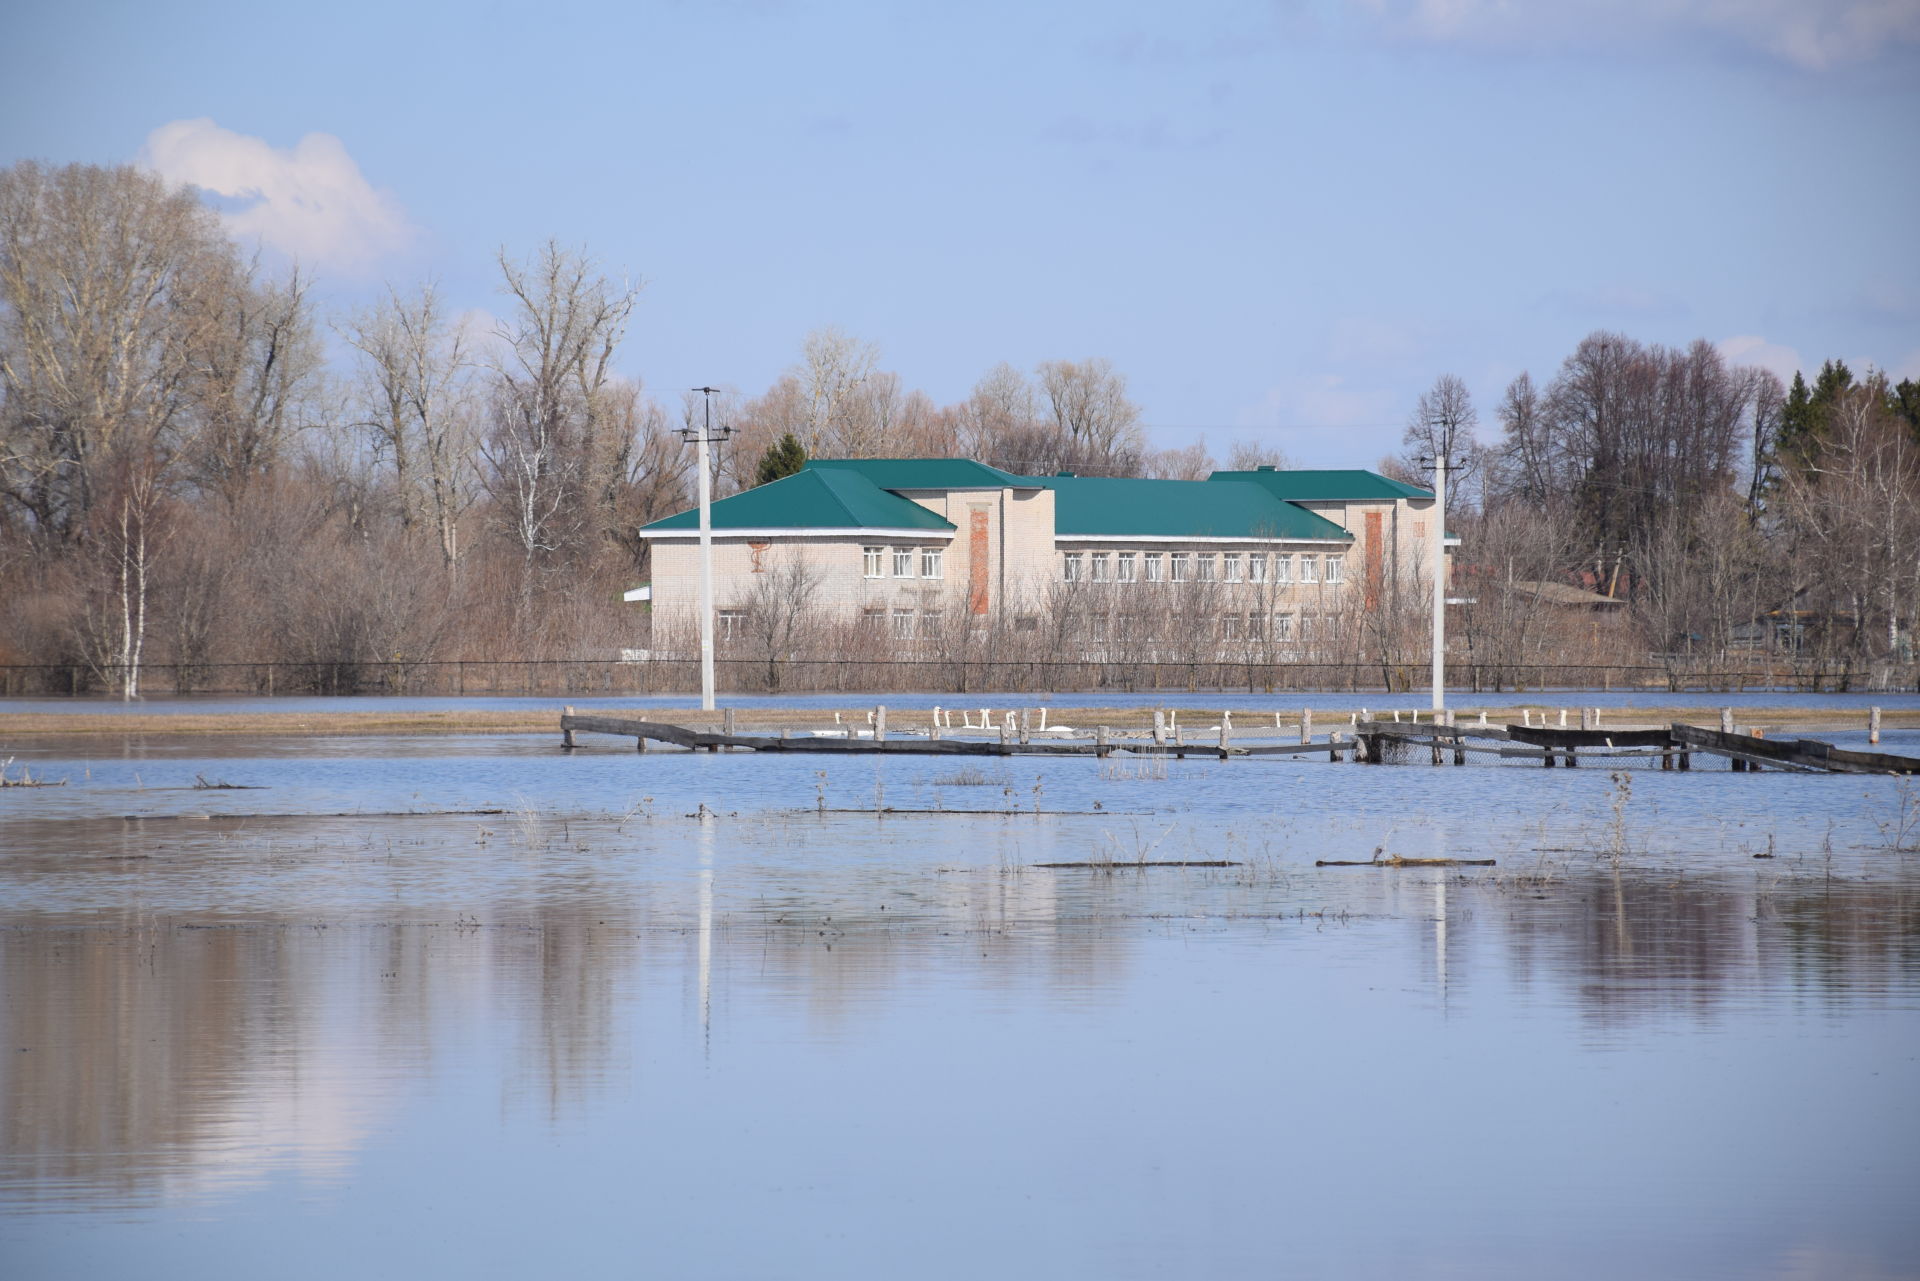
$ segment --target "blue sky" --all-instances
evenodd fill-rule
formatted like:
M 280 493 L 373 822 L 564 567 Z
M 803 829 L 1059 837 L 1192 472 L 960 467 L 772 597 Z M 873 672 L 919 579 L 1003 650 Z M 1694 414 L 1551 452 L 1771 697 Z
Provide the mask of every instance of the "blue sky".
M 646 282 L 620 367 L 666 400 L 709 381 L 756 394 L 794 362 L 806 331 L 830 323 L 880 346 L 883 364 L 945 404 L 995 364 L 1105 355 L 1126 374 L 1159 446 L 1270 441 L 1306 465 L 1368 465 L 1394 447 L 1416 396 L 1442 372 L 1464 377 L 1484 412 L 1520 369 L 1544 380 L 1583 335 L 1601 326 L 1669 344 L 1703 337 L 1784 373 L 1835 356 L 1920 377 L 1920 0 L 1324 0 L 1310 3 L 869 5 L 824 3 L 108 4 L 81 1 L 11 14 L 0 48 L 0 161 L 141 163 L 215 189 L 237 232 L 302 258 L 342 308 L 432 274 L 460 309 L 499 310 L 493 254 L 524 255 L 552 236 Z

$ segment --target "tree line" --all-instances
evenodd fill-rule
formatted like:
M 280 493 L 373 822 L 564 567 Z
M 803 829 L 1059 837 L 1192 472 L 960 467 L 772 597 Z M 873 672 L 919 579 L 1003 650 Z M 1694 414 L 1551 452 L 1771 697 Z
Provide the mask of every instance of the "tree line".
M 1497 432 L 1483 440 L 1472 401 L 1457 378 L 1443 376 L 1421 400 L 1406 432 L 1407 452 L 1387 464 L 1407 475 L 1418 460 L 1446 453 L 1463 482 L 1453 516 L 1465 535 L 1458 573 L 1465 646 L 1525 660 L 1528 632 L 1557 609 L 1531 586 L 1542 581 L 1574 586 L 1619 603 L 1630 640 L 1677 677 L 1692 669 L 1761 664 L 1830 672 L 1837 683 L 1913 671 L 1915 611 L 1920 608 L 1920 384 L 1828 360 L 1811 386 L 1798 372 L 1789 386 L 1769 371 L 1732 366 L 1704 339 L 1677 349 L 1599 331 L 1582 340 L 1543 387 L 1524 372 L 1507 385 L 1493 413 Z
M 392 283 L 362 307 L 325 314 L 307 274 L 249 257 L 194 194 L 134 168 L 26 163 L 0 171 L 0 663 L 59 666 L 94 688 L 138 694 L 144 667 L 162 663 L 180 689 L 223 662 L 299 663 L 313 686 L 338 690 L 430 660 L 592 658 L 644 643 L 644 623 L 619 595 L 649 573 L 639 526 L 691 503 L 692 450 L 678 437 L 706 408 L 691 392 L 666 405 L 617 370 L 640 287 L 557 241 L 498 258 L 499 317 L 455 313 L 433 282 Z M 1457 635 L 1470 661 L 1731 661 L 1758 643 L 1797 661 L 1865 669 L 1909 659 L 1920 570 L 1915 560 L 1920 387 L 1830 361 L 1811 384 L 1730 365 L 1705 341 L 1678 350 L 1599 332 L 1584 339 L 1543 386 L 1523 374 L 1504 390 L 1487 439 L 1461 380 L 1443 376 L 1413 409 L 1403 454 L 1378 465 L 1424 484 L 1436 452 L 1452 460 L 1463 606 Z M 970 456 L 1014 472 L 1202 478 L 1217 466 L 1204 444 L 1153 450 L 1122 373 L 1100 357 L 991 368 L 958 404 L 941 405 L 884 368 L 876 346 L 828 326 L 805 336 L 795 363 L 758 396 L 725 390 L 712 408 L 734 431 L 714 460 L 721 495 L 785 474 L 809 456 Z M 1424 594 L 1413 584 L 1373 593 L 1324 621 L 1321 649 L 1387 667 L 1418 659 Z M 1050 652 L 1103 652 L 1139 630 L 1092 598 L 1048 604 Z M 1622 602 L 1631 630 L 1581 633 L 1536 587 L 1573 584 Z M 1184 653 L 1282 645 L 1181 603 Z M 1234 444 L 1227 466 L 1286 465 L 1280 452 L 1248 440 Z M 1043 636 L 1010 632 L 939 644 L 1016 651 Z
M 523 257 L 499 253 L 500 318 L 481 325 L 451 309 L 433 281 L 389 285 L 367 306 L 326 315 L 305 271 L 271 269 L 235 243 L 197 196 L 136 168 L 22 163 L 0 171 L 0 664 L 43 664 L 85 673 L 88 686 L 138 694 L 142 669 L 162 663 L 183 689 L 216 663 L 301 663 L 321 688 L 352 688 L 361 672 L 444 658 L 546 658 L 615 653 L 640 641 L 645 626 L 619 595 L 649 572 L 637 527 L 689 504 L 693 454 L 676 434 L 704 408 L 689 393 L 669 408 L 617 368 L 640 287 L 554 241 Z M 794 367 L 756 398 L 726 391 L 716 407 L 736 434 L 715 460 L 722 495 L 816 455 L 971 454 L 1014 470 L 1193 475 L 1212 465 L 1202 450 L 1150 451 L 1123 376 L 1103 359 L 1046 361 L 1029 374 L 1001 365 L 962 404 L 942 407 L 880 367 L 877 348 L 828 327 L 807 335 Z

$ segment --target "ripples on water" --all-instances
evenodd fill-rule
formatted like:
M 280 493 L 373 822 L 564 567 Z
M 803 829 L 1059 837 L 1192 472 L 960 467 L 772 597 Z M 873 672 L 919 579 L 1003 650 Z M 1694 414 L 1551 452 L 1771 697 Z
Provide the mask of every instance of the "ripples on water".
M 0 793 L 0 1254 L 9 1276 L 646 1272 L 666 1276 L 1890 1276 L 1920 1271 L 1915 1106 L 1920 917 L 1913 857 L 1885 848 L 1909 793 L 1892 780 L 1633 770 L 1625 797 L 1607 770 L 1340 768 L 1320 762 L 1174 762 L 1163 780 L 1075 760 L 986 763 L 971 784 L 949 762 L 554 751 L 551 741 L 503 738 L 57 744 L 32 763 L 69 787 Z M 1494 869 L 1314 868 L 1316 858 L 1368 858 L 1373 852 L 1498 858 Z M 1140 859 L 1232 858 L 1235 869 L 1126 869 Z M 194 791 L 195 774 L 260 790 Z M 942 814 L 821 814 L 876 805 Z M 1043 872 L 1038 861 L 1116 863 Z

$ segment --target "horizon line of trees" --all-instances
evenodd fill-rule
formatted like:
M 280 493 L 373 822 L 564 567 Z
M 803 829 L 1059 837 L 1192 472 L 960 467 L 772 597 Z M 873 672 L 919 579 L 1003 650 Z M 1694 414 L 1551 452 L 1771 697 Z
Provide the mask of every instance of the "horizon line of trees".
M 391 285 L 362 308 L 324 315 L 302 270 L 274 271 L 245 254 L 196 195 L 134 168 L 22 163 L 0 171 L 0 662 L 76 666 L 131 697 L 147 663 L 166 663 L 181 688 L 214 662 L 306 663 L 327 688 L 353 687 L 357 672 L 436 658 L 566 658 L 635 646 L 636 621 L 618 597 L 649 568 L 637 527 L 689 504 L 693 455 L 678 437 L 705 409 L 691 393 L 669 408 L 614 368 L 640 288 L 552 240 L 524 259 L 497 254 L 504 314 L 488 332 L 452 312 L 432 281 Z M 1463 643 L 1524 652 L 1527 625 L 1499 585 L 1559 580 L 1627 598 L 1653 652 L 1726 651 L 1761 620 L 1789 618 L 1792 638 L 1859 664 L 1909 657 L 1920 568 L 1914 562 L 1920 386 L 1829 362 L 1812 384 L 1731 366 L 1705 341 L 1675 350 L 1601 332 L 1584 339 L 1543 388 L 1522 374 L 1500 398 L 1497 441 L 1482 442 L 1465 384 L 1446 375 L 1419 401 L 1401 455 L 1380 468 L 1425 483 L 1418 461 L 1440 450 L 1455 461 L 1450 518 L 1467 538 L 1460 571 L 1484 599 Z M 1014 472 L 1203 478 L 1217 466 L 1204 445 L 1152 450 L 1123 375 L 1102 357 L 990 369 L 960 404 L 942 406 L 881 367 L 878 348 L 829 326 L 805 336 L 796 364 L 757 397 L 723 391 L 713 409 L 734 433 L 714 459 L 720 495 L 790 472 L 807 456 L 970 456 Z M 1379 620 L 1356 630 L 1381 658 L 1418 643 L 1418 628 Z M 1228 466 L 1287 465 L 1279 450 L 1242 440 Z

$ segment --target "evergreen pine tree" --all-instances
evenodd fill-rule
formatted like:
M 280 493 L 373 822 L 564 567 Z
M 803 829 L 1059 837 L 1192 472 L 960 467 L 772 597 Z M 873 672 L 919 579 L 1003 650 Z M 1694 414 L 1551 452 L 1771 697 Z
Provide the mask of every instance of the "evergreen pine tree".
M 1906 424 L 1915 441 L 1920 442 L 1920 379 L 1904 379 L 1888 389 L 1886 396 L 1888 410 Z
M 1805 464 L 1818 433 L 1811 393 L 1801 373 L 1796 371 L 1781 410 L 1775 437 L 1774 453 L 1777 460 L 1783 465 L 1799 467 Z
M 754 486 L 763 485 L 800 471 L 807 461 L 806 451 L 794 434 L 789 431 L 766 450 L 758 462 L 754 477 Z

